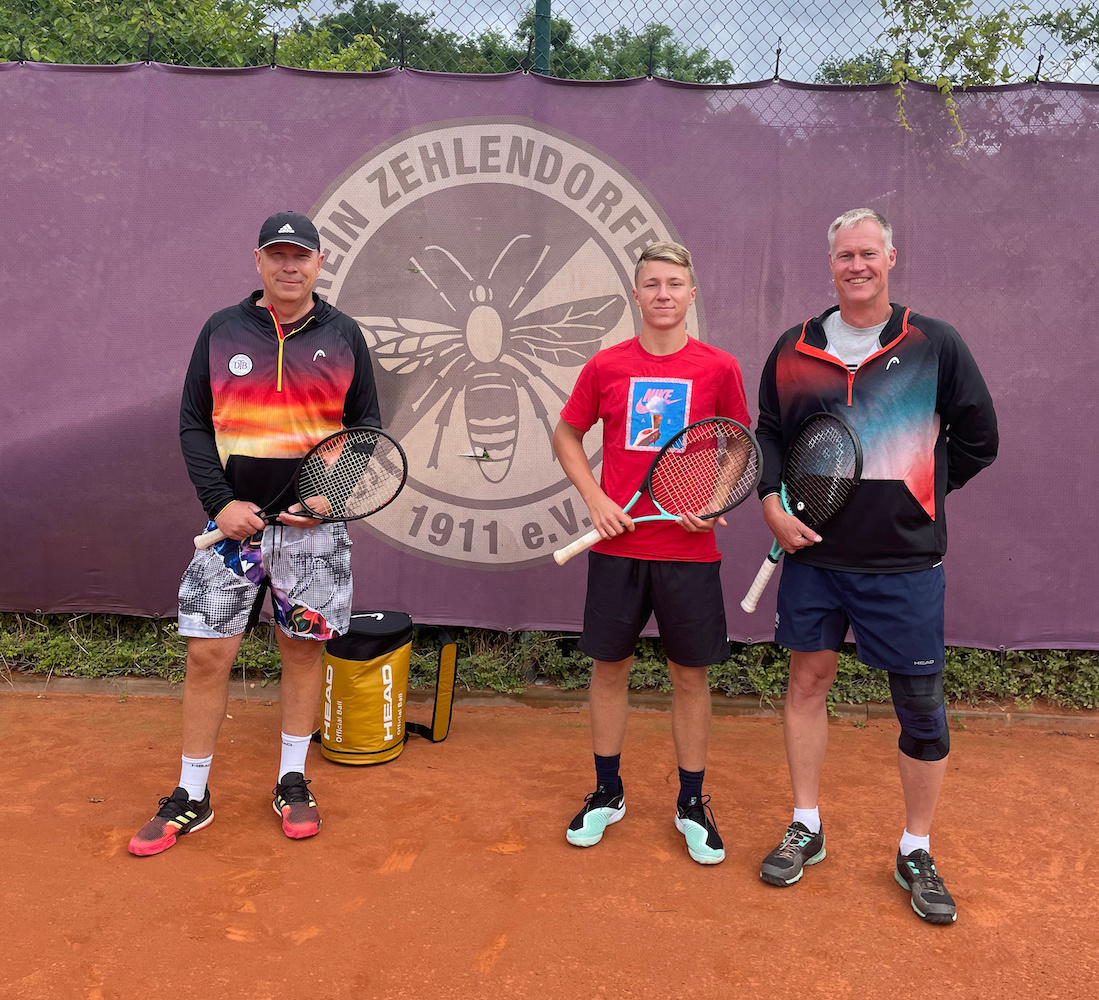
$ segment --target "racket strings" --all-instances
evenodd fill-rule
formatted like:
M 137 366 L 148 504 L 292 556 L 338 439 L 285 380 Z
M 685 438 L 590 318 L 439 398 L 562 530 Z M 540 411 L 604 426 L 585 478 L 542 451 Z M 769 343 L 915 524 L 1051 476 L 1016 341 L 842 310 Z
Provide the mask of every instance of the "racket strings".
M 650 489 L 653 500 L 666 511 L 676 514 L 693 513 L 703 517 L 718 514 L 741 502 L 755 487 L 758 469 L 758 452 L 754 443 L 739 425 L 715 421 L 688 429 L 682 439 L 683 447 L 669 447 L 661 457 L 652 473 Z
M 365 516 L 385 506 L 402 487 L 405 476 L 404 462 L 395 443 L 387 437 L 368 430 L 353 430 L 328 440 L 305 460 L 298 478 L 298 489 L 300 500 L 310 513 L 327 518 L 347 520 Z
M 843 507 L 857 485 L 857 448 L 847 430 L 833 421 L 823 421 L 808 425 L 793 444 L 787 457 L 784 481 L 788 506 L 799 519 L 811 526 L 827 521 Z

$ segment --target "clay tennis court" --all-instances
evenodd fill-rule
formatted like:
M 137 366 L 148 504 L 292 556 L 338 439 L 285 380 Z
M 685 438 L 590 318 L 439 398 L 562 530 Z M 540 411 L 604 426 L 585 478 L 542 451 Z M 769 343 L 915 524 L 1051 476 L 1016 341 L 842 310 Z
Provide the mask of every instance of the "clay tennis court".
M 285 839 L 269 802 L 277 759 L 278 706 L 258 700 L 231 702 L 211 778 L 215 823 L 156 858 L 133 859 L 125 846 L 178 776 L 179 702 L 174 698 L 0 692 L 0 737 L 5 747 L 0 832 L 6 926 L 0 957 L 0 996 L 32 1000 L 186 997 L 536 998 L 771 997 L 1094 997 L 1097 986 L 1099 744 L 1085 722 L 1068 733 L 971 721 L 954 733 L 951 766 L 932 844 L 960 912 L 952 928 L 924 925 L 890 875 L 896 839 L 903 825 L 893 723 L 834 721 L 822 792 L 829 858 L 790 890 L 761 884 L 757 864 L 785 828 L 789 804 L 779 720 L 716 716 L 706 781 L 729 855 L 723 865 L 692 864 L 671 820 L 676 786 L 668 713 L 633 711 L 623 759 L 628 814 L 595 849 L 571 849 L 562 834 L 591 782 L 587 712 L 578 709 L 457 704 L 450 739 L 437 746 L 415 739 L 397 761 L 373 769 L 338 766 L 311 755 L 310 773 L 325 822 L 319 837 L 298 843 Z

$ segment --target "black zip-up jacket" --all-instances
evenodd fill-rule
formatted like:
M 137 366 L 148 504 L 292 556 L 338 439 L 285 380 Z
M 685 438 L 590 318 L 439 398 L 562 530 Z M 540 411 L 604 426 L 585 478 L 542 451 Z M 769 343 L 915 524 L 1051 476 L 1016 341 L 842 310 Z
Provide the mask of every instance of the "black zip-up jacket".
M 380 427 L 379 408 L 370 355 L 362 333 L 354 320 L 314 294 L 314 311 L 280 333 L 268 309 L 255 305 L 263 292 L 257 291 L 240 303 L 215 313 L 202 328 L 185 377 L 180 414 L 180 440 L 188 472 L 207 515 L 213 520 L 232 500 L 252 501 L 263 509 L 278 497 L 295 472 L 300 458 L 318 441 L 345 426 L 366 425 Z M 296 502 L 292 495 L 279 503 L 282 510 Z
M 895 304 L 879 339 L 880 348 L 853 372 L 825 350 L 827 342 L 822 320 L 838 306 L 784 333 L 766 362 L 760 383 L 758 435 L 765 461 L 759 497 L 779 492 L 785 446 L 804 417 L 823 410 L 843 416 L 858 434 L 863 450 L 862 481 L 846 508 L 817 530 L 824 540 L 786 557 L 831 570 L 890 573 L 927 569 L 941 561 L 948 544 L 943 499 L 995 459 L 998 448 L 997 422 L 991 397 L 975 361 L 958 333 L 947 324 Z

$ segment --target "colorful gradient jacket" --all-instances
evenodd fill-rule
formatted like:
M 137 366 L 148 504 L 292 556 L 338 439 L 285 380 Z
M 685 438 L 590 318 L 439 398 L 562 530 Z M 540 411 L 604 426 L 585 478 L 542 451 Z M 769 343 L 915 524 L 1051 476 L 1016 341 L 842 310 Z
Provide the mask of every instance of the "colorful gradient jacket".
M 257 291 L 242 302 L 214 314 L 203 327 L 192 355 L 184 385 L 180 415 L 180 438 L 188 473 L 211 520 L 234 499 L 254 502 L 263 509 L 280 494 L 296 470 L 298 461 L 317 441 L 347 425 L 380 426 L 378 401 L 369 351 L 356 322 L 314 294 L 315 310 L 305 320 L 284 327 L 281 341 L 269 310 L 255 304 L 262 292 Z M 296 498 L 288 497 L 281 506 L 290 506 Z
M 893 573 L 927 569 L 940 561 L 948 546 L 943 499 L 995 459 L 998 447 L 997 422 L 991 398 L 975 361 L 956 331 L 947 324 L 894 304 L 891 317 L 880 336 L 880 348 L 853 372 L 825 350 L 827 339 L 821 321 L 838 306 L 784 333 L 768 359 L 761 377 L 757 433 L 765 459 L 759 496 L 779 491 L 784 444 L 807 415 L 826 410 L 843 416 L 856 431 L 863 448 L 862 482 L 846 508 L 818 529 L 824 540 L 787 557 L 825 568 L 844 571 Z

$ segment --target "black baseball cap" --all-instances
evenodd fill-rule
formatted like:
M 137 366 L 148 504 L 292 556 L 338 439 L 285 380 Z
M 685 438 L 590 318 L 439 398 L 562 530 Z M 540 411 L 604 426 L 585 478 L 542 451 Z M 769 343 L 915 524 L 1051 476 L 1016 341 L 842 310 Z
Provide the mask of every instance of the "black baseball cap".
M 285 211 L 270 216 L 264 223 L 260 231 L 258 249 L 277 243 L 289 243 L 314 251 L 320 251 L 320 239 L 316 228 L 309 218 L 299 213 Z

